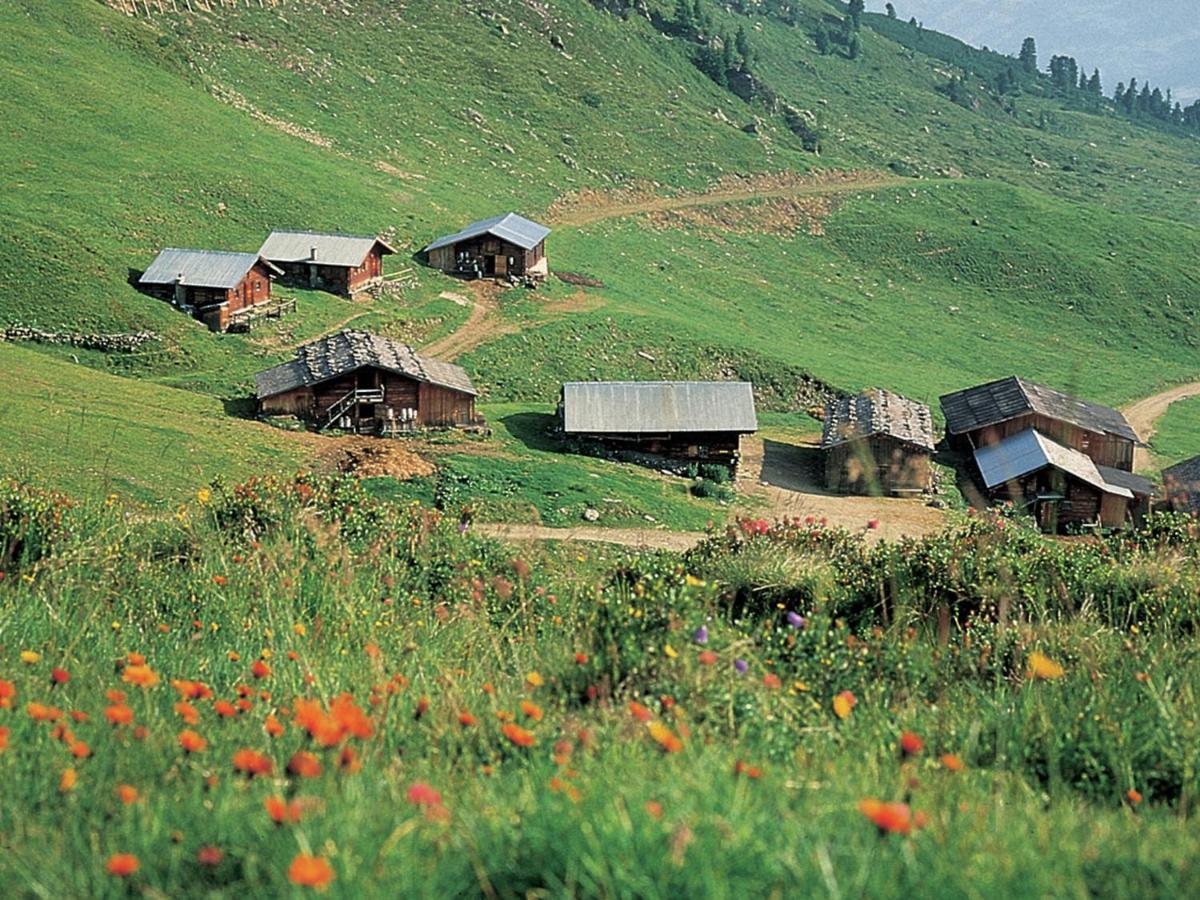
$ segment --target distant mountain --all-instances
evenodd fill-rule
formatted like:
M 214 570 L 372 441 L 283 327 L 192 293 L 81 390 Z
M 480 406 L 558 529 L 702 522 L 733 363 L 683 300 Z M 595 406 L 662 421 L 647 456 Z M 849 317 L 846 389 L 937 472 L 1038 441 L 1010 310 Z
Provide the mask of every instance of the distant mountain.
M 1129 82 L 1130 76 L 1173 91 L 1174 96 L 1186 104 L 1200 97 L 1200 56 L 1195 49 L 1200 36 L 1200 21 L 1195 0 L 1145 0 L 1135 5 L 1125 0 L 1091 0 L 1081 3 L 1067 3 L 1057 0 L 895 0 L 897 15 L 906 20 L 914 16 L 927 27 L 950 33 L 971 43 L 1015 55 L 1025 35 L 1036 38 L 1043 68 L 1053 54 L 1073 55 L 1089 72 L 1097 66 L 1102 71 L 1105 93 L 1109 95 L 1118 82 Z M 874 12 L 884 9 L 883 0 L 871 0 L 867 7 Z

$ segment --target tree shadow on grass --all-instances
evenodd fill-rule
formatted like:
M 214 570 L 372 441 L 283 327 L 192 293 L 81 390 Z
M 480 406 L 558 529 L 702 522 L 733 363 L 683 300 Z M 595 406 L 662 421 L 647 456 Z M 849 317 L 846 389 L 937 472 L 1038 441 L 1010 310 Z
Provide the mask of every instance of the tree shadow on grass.
M 501 418 L 497 424 L 504 428 L 511 436 L 530 449 L 545 452 L 562 452 L 563 448 L 553 433 L 557 418 L 551 414 L 527 412 L 529 413 L 515 413 Z
M 225 414 L 232 417 L 253 420 L 257 418 L 257 400 L 253 397 L 236 397 L 223 399 L 222 404 Z

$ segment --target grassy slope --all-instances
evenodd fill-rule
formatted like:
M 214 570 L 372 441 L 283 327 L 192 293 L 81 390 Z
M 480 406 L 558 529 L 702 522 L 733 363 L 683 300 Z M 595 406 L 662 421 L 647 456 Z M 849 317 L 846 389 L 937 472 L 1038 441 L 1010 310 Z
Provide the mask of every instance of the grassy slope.
M 634 218 L 557 231 L 550 251 L 556 267 L 598 274 L 606 283 L 591 311 L 547 314 L 538 302 L 506 298 L 505 310 L 527 330 L 485 345 L 464 360 L 495 400 L 548 401 L 561 378 L 741 375 L 765 385 L 764 407 L 787 408 L 803 369 L 847 388 L 880 382 L 926 399 L 976 378 L 1017 371 L 1115 403 L 1195 374 L 1193 297 L 1196 202 L 1176 181 L 1200 145 L 1079 113 L 1055 111 L 1051 100 L 1026 96 L 1014 117 L 998 107 L 962 110 L 935 91 L 946 65 L 867 32 L 863 61 L 817 56 L 807 32 L 828 7 L 811 2 L 800 30 L 763 20 L 750 23 L 764 77 L 790 102 L 816 110 L 828 135 L 821 159 L 802 153 L 779 119 L 766 114 L 760 139 L 735 127 L 758 112 L 707 81 L 684 59 L 684 49 L 636 19 L 624 23 L 579 0 L 556 2 L 546 18 L 527 3 L 423 4 L 420 11 L 364 1 L 347 17 L 339 6 L 227 11 L 218 17 L 165 16 L 137 23 L 87 0 L 52 5 L 0 0 L 6 23 L 0 42 L 5 122 L 0 144 L 16 163 L 5 175 L 13 225 L 0 236 L 1 318 L 79 330 L 151 327 L 166 335 L 162 348 L 128 358 L 77 353 L 83 362 L 227 398 L 246 397 L 252 373 L 302 341 L 348 320 L 420 341 L 455 328 L 466 311 L 436 297 L 454 283 L 430 272 L 405 300 L 360 306 L 319 295 L 303 295 L 301 315 L 253 338 L 217 337 L 128 288 L 125 278 L 163 243 L 253 248 L 272 224 L 393 231 L 406 251 L 467 218 L 512 206 L 535 215 L 563 191 L 646 179 L 692 188 L 729 172 L 891 163 L 927 173 L 958 167 L 970 177 L 850 199 L 827 221 L 825 237 L 771 235 L 717 223 L 662 230 Z M 306 129 L 327 147 L 302 140 L 220 101 L 232 91 L 293 131 Z M 549 34 L 563 38 L 568 54 L 551 47 Z M 1045 128 L 1033 127 L 1043 109 L 1053 112 Z M 572 293 L 555 285 L 552 300 Z
M 1160 421 L 1151 443 L 1156 459 L 1164 468 L 1195 456 L 1200 452 L 1200 398 L 1190 398 L 1174 403 Z
M 274 428 L 228 416 L 219 401 L 195 393 L 119 378 L 21 348 L 0 343 L 0 395 L 5 398 L 3 406 L 5 468 L 12 474 L 24 474 L 84 497 L 103 496 L 112 490 L 141 500 L 184 496 L 220 473 L 237 479 L 271 468 L 300 468 L 308 462 L 305 446 Z

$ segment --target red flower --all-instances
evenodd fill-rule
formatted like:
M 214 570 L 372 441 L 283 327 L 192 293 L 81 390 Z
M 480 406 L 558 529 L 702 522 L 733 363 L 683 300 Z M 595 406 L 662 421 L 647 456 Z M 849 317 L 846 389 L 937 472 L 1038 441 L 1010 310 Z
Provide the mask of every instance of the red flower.
M 179 734 L 178 741 L 183 750 L 188 753 L 194 753 L 203 752 L 207 746 L 206 740 L 193 730 L 187 728 Z
M 924 743 L 922 739 L 914 733 L 909 731 L 903 731 L 900 738 L 900 746 L 901 752 L 904 757 L 914 756 L 922 752 L 924 748 Z
M 407 798 L 410 803 L 419 806 L 433 806 L 442 804 L 442 798 L 440 792 L 428 785 L 422 782 L 418 782 L 411 785 L 407 793 Z
M 698 658 L 699 662 L 703 665 L 712 665 L 716 663 L 719 658 L 717 654 L 710 650 L 704 650 L 699 653 Z
M 632 716 L 639 721 L 648 722 L 653 717 L 653 713 L 646 707 L 636 701 L 629 701 L 628 708 Z
M 203 866 L 214 867 L 218 865 L 222 862 L 224 855 L 223 851 L 219 848 L 214 846 L 205 846 L 200 848 L 197 852 L 196 858 L 198 863 Z
M 914 818 L 908 804 L 895 802 L 887 803 L 872 799 L 865 799 L 859 803 L 859 809 L 879 830 L 881 834 L 894 833 L 909 835 L 914 827 L 922 827 L 923 817 Z
M 319 777 L 322 771 L 322 766 L 318 758 L 312 753 L 305 751 L 299 751 L 291 757 L 287 766 L 287 771 L 294 776 L 308 778 Z
M 463 711 L 458 714 L 458 720 L 460 724 L 465 727 L 474 726 L 477 722 L 476 718 L 470 713 L 466 711 Z
M 136 855 L 125 853 L 118 853 L 111 855 L 106 864 L 106 869 L 109 874 L 119 877 L 129 877 L 140 869 L 140 863 Z
M 269 775 L 273 770 L 273 761 L 267 756 L 251 749 L 242 749 L 234 753 L 232 761 L 233 768 L 251 778 L 260 775 Z
M 51 674 L 51 680 L 53 684 L 64 684 L 68 682 L 71 676 L 66 670 L 57 667 L 52 669 Z
M 576 652 L 574 656 L 575 662 L 580 665 L 586 665 L 589 660 L 588 654 L 581 652 Z

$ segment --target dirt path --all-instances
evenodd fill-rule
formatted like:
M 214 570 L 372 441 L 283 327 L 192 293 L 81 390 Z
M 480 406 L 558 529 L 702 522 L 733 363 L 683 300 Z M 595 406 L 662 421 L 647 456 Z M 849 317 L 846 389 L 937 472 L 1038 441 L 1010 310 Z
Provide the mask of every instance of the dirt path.
M 741 493 L 765 502 L 765 509 L 748 507 L 742 512 L 772 520 L 784 518 L 803 519 L 809 516 L 825 520 L 830 527 L 864 532 L 871 541 L 919 537 L 942 530 L 946 522 L 944 513 L 914 499 L 851 496 L 829 493 L 822 484 L 821 461 L 816 443 L 792 444 L 755 437 L 744 440 L 739 479 Z M 872 519 L 878 522 L 878 528 L 867 528 Z
M 602 195 L 581 196 L 559 204 L 550 211 L 549 222 L 561 226 L 582 226 L 605 220 L 641 214 L 677 210 L 755 200 L 784 199 L 824 196 L 900 186 L 909 182 L 900 177 L 874 172 L 849 172 L 819 177 L 805 177 L 775 186 L 764 186 L 759 179 L 747 179 L 744 184 L 717 187 L 707 192 L 672 196 L 638 196 L 627 201 L 620 199 L 604 200 Z
M 583 526 L 564 528 L 554 528 L 542 526 L 506 524 L 479 524 L 474 526 L 475 530 L 487 536 L 516 541 L 574 541 L 606 543 L 637 548 L 670 550 L 681 552 L 691 549 L 705 537 L 703 533 L 689 532 L 676 532 L 646 529 L 627 529 Z
M 446 360 L 453 360 L 491 339 L 517 331 L 515 325 L 501 321 L 499 315 L 499 297 L 503 289 L 489 280 L 480 280 L 469 283 L 469 287 L 474 297 L 471 313 L 465 323 L 457 330 L 421 348 L 421 354 Z
M 1173 388 L 1130 405 L 1123 410 L 1126 419 L 1142 441 L 1148 444 L 1155 433 L 1157 422 L 1175 402 L 1200 395 L 1200 382 L 1194 382 Z M 1147 448 L 1135 448 L 1134 467 L 1137 472 L 1151 471 L 1157 467 L 1153 453 Z

